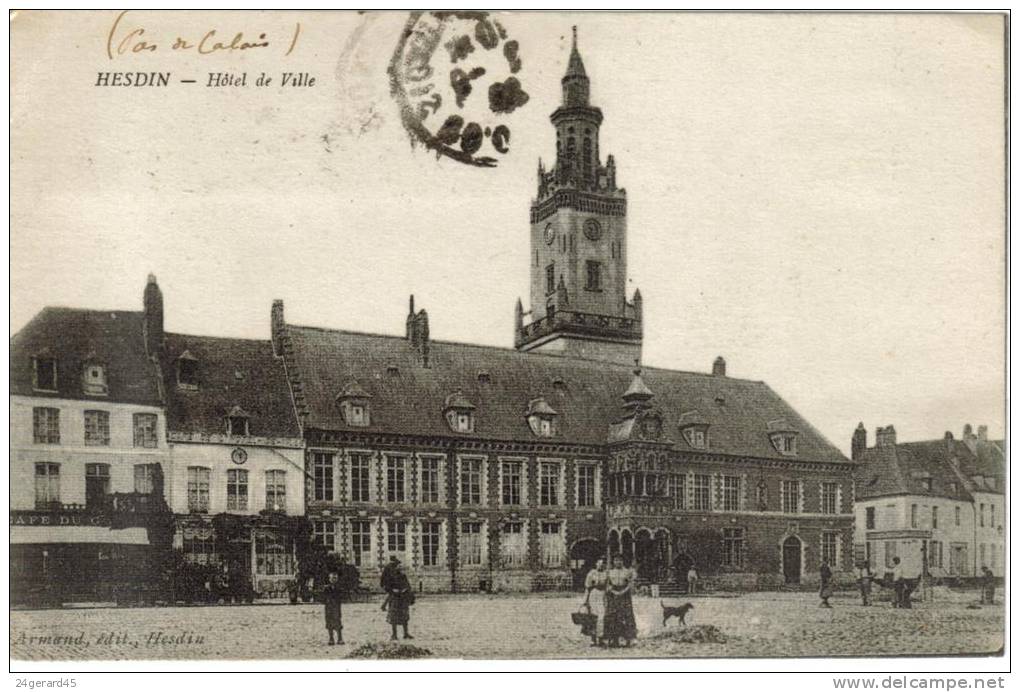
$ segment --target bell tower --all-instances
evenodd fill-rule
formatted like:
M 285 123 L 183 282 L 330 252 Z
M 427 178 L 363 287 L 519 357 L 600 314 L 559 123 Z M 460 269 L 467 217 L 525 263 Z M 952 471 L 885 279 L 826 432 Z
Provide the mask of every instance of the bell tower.
M 626 292 L 626 256 L 627 250 L 626 191 L 616 185 L 616 167 L 612 154 L 602 163 L 598 134 L 604 117 L 601 110 L 590 103 L 590 83 L 577 44 L 577 32 L 574 26 L 571 52 L 562 84 L 562 104 L 549 116 L 556 133 L 556 159 L 550 171 L 539 161 L 537 194 L 530 209 L 530 311 L 526 313 L 518 300 L 515 328 L 515 346 L 518 350 L 552 352 L 592 359 L 631 364 L 640 355 L 642 336 L 642 304 L 639 290 L 628 303 Z

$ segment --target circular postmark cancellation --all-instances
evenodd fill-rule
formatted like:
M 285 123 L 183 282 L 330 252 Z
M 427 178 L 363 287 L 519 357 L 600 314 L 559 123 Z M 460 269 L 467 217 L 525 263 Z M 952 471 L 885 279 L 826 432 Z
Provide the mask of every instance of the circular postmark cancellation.
M 403 125 L 413 142 L 459 162 L 480 167 L 496 167 L 499 157 L 509 152 L 511 131 L 503 119 L 530 100 L 517 75 L 522 67 L 519 43 L 510 37 L 501 23 L 480 11 L 411 12 L 388 68 L 391 92 L 399 108 Z

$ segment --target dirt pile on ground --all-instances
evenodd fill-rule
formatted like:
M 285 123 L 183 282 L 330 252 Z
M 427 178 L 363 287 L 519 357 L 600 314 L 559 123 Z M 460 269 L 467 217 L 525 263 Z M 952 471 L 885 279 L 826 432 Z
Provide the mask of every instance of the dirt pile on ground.
M 432 657 L 432 652 L 427 649 L 408 644 L 388 642 L 386 643 L 371 643 L 360 646 L 352 651 L 349 658 L 376 659 L 410 659 Z
M 652 636 L 651 640 L 681 643 L 704 644 L 723 644 L 727 642 L 727 638 L 715 625 L 694 625 L 675 630 L 668 630 Z

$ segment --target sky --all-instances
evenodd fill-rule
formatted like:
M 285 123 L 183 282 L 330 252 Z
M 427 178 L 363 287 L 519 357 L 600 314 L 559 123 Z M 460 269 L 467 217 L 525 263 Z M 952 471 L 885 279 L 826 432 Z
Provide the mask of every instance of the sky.
M 12 22 L 11 334 L 46 305 L 139 310 L 147 273 L 154 272 L 164 293 L 168 331 L 268 339 L 270 302 L 281 297 L 291 323 L 391 334 L 402 333 L 409 294 L 429 312 L 432 338 L 511 347 L 515 300 L 527 300 L 529 205 L 536 192 L 536 163 L 554 159 L 554 135 L 548 116 L 558 104 L 574 24 L 596 105 L 602 108 L 601 153 L 616 157 L 618 184 L 628 189 L 629 281 L 644 297 L 644 363 L 683 370 L 709 371 L 716 355 L 725 356 L 730 376 L 766 381 L 844 452 L 855 425 L 896 425 L 900 440 L 932 438 L 984 423 L 997 439 L 1004 435 L 1004 157 L 1003 20 L 991 15 L 923 15 L 498 13 L 497 17 L 520 47 L 526 104 L 500 119 L 512 132 L 509 151 L 494 169 L 468 166 L 412 147 L 391 95 L 386 70 L 407 18 L 406 13 L 127 13 L 114 33 L 118 39 L 137 27 L 158 49 L 108 57 L 107 40 L 117 12 L 79 14 L 22 13 Z M 268 34 L 270 47 L 199 56 L 169 49 L 175 37 L 199 38 L 212 28 L 221 36 Z M 167 88 L 96 87 L 99 71 L 171 71 Z M 246 87 L 205 87 L 208 72 L 249 73 Z M 313 87 L 281 87 L 283 70 L 315 76 Z M 251 84 L 263 71 L 278 83 L 258 89 Z M 299 37 L 290 55 L 283 55 L 299 22 Z

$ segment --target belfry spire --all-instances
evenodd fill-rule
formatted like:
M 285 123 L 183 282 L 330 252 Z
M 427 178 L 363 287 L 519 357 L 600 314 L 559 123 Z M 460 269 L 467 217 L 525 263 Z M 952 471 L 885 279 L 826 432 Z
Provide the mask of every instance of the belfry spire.
M 577 46 L 577 27 L 574 25 L 571 51 L 566 72 L 561 81 L 563 89 L 563 107 L 587 107 L 589 103 L 589 82 L 583 62 Z

